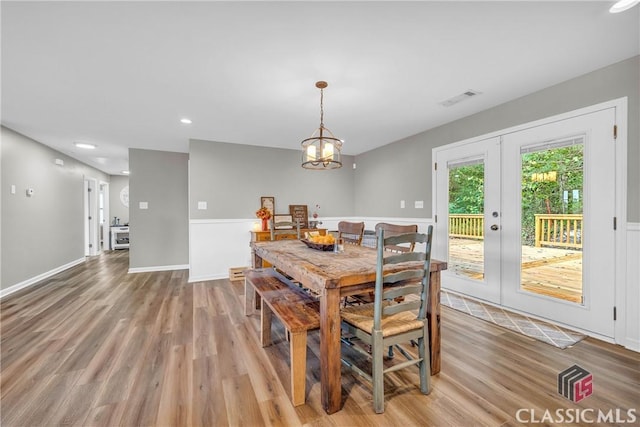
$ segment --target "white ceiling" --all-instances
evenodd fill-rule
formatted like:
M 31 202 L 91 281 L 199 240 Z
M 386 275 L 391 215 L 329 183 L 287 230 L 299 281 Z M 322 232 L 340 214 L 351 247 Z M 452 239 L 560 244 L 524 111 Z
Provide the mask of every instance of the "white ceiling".
M 640 54 L 640 6 L 619 14 L 607 13 L 612 1 L 508 1 L 316 2 L 18 2 L 2 1 L 2 124 L 112 175 L 128 168 L 128 148 L 187 152 L 190 138 L 294 149 L 319 125 L 319 91 L 314 87 L 317 80 L 329 81 L 324 97 L 325 125 L 345 142 L 343 153 L 355 155 Z M 483 94 L 448 108 L 438 103 L 471 89 Z M 72 143 L 80 141 L 96 144 L 99 148 L 90 152 L 77 149 Z M 179 123 L 182 116 L 194 120 L 190 126 Z

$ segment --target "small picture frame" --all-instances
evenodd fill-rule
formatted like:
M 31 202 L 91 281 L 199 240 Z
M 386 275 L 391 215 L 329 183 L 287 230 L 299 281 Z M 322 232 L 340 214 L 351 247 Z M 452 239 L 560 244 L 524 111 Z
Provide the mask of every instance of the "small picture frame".
M 274 216 L 275 212 L 275 198 L 272 196 L 262 196 L 261 199 L 260 205 L 261 209 L 263 207 L 270 211 L 272 217 Z
M 285 226 L 278 226 L 279 221 L 280 222 L 292 222 L 293 220 L 292 215 L 276 214 L 273 218 L 274 228 L 277 229 L 291 229 L 294 227 L 289 225 Z
M 301 230 L 302 229 L 308 229 L 308 210 L 307 205 L 289 205 L 289 211 L 294 221 L 299 220 Z

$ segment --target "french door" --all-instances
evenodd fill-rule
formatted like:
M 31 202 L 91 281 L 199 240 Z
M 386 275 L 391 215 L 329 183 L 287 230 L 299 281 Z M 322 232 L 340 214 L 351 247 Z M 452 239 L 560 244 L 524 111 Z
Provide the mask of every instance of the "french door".
M 438 259 L 447 259 L 448 267 L 442 274 L 442 282 L 449 289 L 500 304 L 500 267 L 501 263 L 500 242 L 500 205 L 501 201 L 500 178 L 500 137 L 495 137 L 437 152 L 436 191 L 437 197 L 434 253 Z
M 613 311 L 615 296 L 615 235 L 613 224 L 615 213 L 615 153 L 613 131 L 615 120 L 615 107 L 601 110 L 505 133 L 499 136 L 434 150 L 436 165 L 436 241 L 434 257 L 448 260 L 448 270 L 442 277 L 442 287 L 448 289 L 608 337 L 614 337 Z

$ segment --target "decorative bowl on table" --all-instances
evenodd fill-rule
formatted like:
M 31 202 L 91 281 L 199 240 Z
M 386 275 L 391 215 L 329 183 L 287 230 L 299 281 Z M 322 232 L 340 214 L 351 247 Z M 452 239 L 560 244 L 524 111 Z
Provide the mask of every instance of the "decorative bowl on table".
M 322 251 L 333 251 L 334 249 L 334 245 L 333 243 L 329 244 L 318 243 L 312 242 L 306 239 L 301 239 L 301 241 L 305 243 L 309 248 Z

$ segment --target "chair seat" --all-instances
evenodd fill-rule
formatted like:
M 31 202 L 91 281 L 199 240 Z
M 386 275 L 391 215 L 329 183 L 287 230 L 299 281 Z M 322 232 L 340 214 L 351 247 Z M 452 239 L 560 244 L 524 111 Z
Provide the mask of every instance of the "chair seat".
M 401 312 L 397 314 L 387 316 L 383 315 L 381 319 L 381 328 L 383 333 L 383 337 L 387 337 L 422 328 L 424 324 L 423 321 L 419 320 L 416 315 L 410 312 Z M 345 307 L 341 311 L 341 315 L 343 320 L 357 328 L 371 334 L 373 327 L 374 304 L 362 304 Z M 392 303 L 384 301 L 383 305 L 387 306 Z

